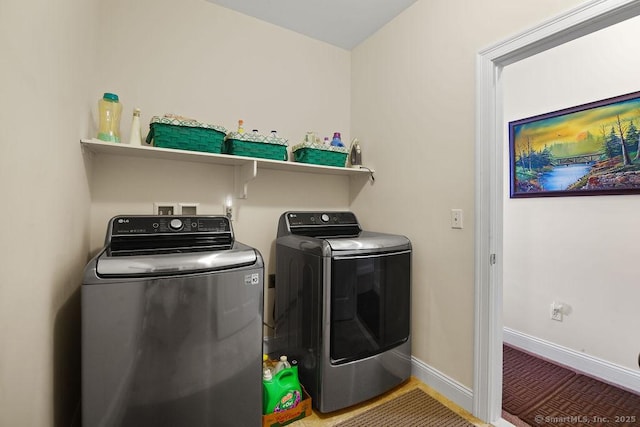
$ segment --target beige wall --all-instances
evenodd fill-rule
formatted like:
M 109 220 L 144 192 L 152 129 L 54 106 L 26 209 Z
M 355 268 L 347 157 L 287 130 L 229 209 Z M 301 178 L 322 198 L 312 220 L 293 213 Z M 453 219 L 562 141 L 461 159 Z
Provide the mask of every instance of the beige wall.
M 504 244 L 504 325 L 520 332 L 632 369 L 638 369 L 638 343 L 628 338 L 640 325 L 640 316 L 637 309 L 640 292 L 634 267 L 638 241 L 631 213 L 640 210 L 640 199 L 636 196 L 617 196 L 509 199 L 509 164 L 505 157 Z M 627 54 L 633 52 L 640 18 L 634 18 L 506 67 L 503 74 L 505 91 L 505 122 L 637 91 L 637 71 L 640 67 L 640 56 Z M 554 301 L 565 303 L 567 314 L 562 323 L 550 320 L 550 304 Z
M 352 133 L 362 139 L 365 162 L 376 169 L 377 178 L 374 186 L 365 188 L 352 206 L 369 228 L 384 228 L 407 235 L 414 242 L 413 297 L 413 356 L 470 388 L 473 380 L 474 244 L 474 161 L 475 55 L 481 49 L 554 16 L 582 2 L 576 0 L 558 1 L 481 1 L 420 0 L 380 31 L 352 51 Z M 464 209 L 464 230 L 450 229 L 450 212 L 452 208 Z
M 39 0 L 28 2 L 11 0 L 2 2 L 0 17 L 0 50 L 3 64 L 0 71 L 2 101 L 0 105 L 0 195 L 4 205 L 0 211 L 1 235 L 0 242 L 0 426 L 68 426 L 79 400 L 79 287 L 82 268 L 87 261 L 89 237 L 89 194 L 85 168 L 78 141 L 87 131 L 85 124 L 91 97 L 88 76 L 94 68 L 96 1 L 66 0 L 54 2 Z

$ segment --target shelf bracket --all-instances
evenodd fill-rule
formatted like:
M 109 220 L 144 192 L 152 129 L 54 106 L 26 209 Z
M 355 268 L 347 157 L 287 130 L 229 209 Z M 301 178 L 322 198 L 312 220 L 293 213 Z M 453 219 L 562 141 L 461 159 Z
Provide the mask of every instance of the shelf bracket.
M 234 191 L 236 198 L 241 199 L 246 199 L 247 195 L 248 183 L 252 180 L 257 176 L 257 161 L 249 161 L 240 165 L 234 166 Z

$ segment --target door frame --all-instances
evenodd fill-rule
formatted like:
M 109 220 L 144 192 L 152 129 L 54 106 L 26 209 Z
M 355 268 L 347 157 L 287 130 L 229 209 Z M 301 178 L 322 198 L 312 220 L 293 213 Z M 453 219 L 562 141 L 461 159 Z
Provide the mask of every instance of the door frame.
M 502 385 L 502 303 L 503 193 L 503 170 L 504 130 L 502 83 L 502 70 L 506 66 L 599 30 L 640 15 L 640 0 L 591 0 L 533 28 L 480 51 L 476 58 L 475 207 L 475 285 L 473 414 L 482 420 L 501 425 Z

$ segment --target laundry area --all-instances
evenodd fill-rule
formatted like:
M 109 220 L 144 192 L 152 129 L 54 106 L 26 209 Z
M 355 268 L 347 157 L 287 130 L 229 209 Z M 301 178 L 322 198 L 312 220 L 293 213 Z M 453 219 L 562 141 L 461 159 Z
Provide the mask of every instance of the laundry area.
M 407 1 L 372 32 L 343 46 L 331 38 L 356 23 L 346 11 L 331 16 L 345 21 L 308 34 L 318 10 L 304 10 L 294 29 L 273 18 L 236 9 L 245 1 L 181 0 L 62 0 L 56 3 L 8 0 L 2 5 L 3 51 L 6 57 L 0 173 L 6 205 L 0 212 L 4 229 L 0 278 L 0 425 L 69 427 L 169 425 L 260 426 L 269 423 L 331 426 L 364 406 L 418 383 L 450 401 L 459 411 L 474 412 L 474 402 L 488 400 L 484 389 L 476 390 L 476 231 L 488 219 L 476 210 L 476 62 L 478 51 L 587 2 L 581 0 L 497 2 L 434 0 Z M 397 2 L 367 2 L 362 17 Z M 575 316 L 556 327 L 566 329 Z
M 81 294 L 82 332 L 82 425 L 133 426 L 213 425 L 218 426 L 280 426 L 295 422 L 315 412 L 328 413 L 348 408 L 384 394 L 409 379 L 411 372 L 411 242 L 406 236 L 365 230 L 353 211 L 335 209 L 336 193 L 349 197 L 375 181 L 375 170 L 363 164 L 363 150 L 357 137 L 345 144 L 339 131 L 321 139 L 314 131 L 305 131 L 293 145 L 277 131 L 247 130 L 245 120 L 239 118 L 234 129 L 170 113 L 152 116 L 148 125 L 140 123 L 140 108 L 134 108 L 129 131 L 122 131 L 123 97 L 107 91 L 97 101 L 98 130 L 95 137 L 83 139 L 79 145 L 93 167 L 93 199 L 119 198 L 150 180 L 161 184 L 166 195 L 147 202 L 146 212 L 121 212 L 107 220 L 103 246 L 85 268 Z M 301 184 L 320 189 L 332 181 L 337 188 L 324 196 L 316 191 L 311 196 L 315 203 L 327 198 L 326 209 L 281 212 L 278 219 L 268 224 L 266 218 L 249 221 L 252 200 L 269 196 L 273 209 L 281 209 L 273 192 L 261 187 L 264 174 L 268 185 L 286 185 L 300 203 L 295 184 L 281 181 L 293 174 L 304 177 Z M 180 170 L 192 174 L 207 170 L 207 191 L 220 192 L 217 207 L 192 181 L 184 189 Z M 112 203 L 103 203 L 102 209 L 112 215 Z
M 263 294 L 265 271 L 261 252 L 236 240 L 230 216 L 190 215 L 118 215 L 108 222 L 104 248 L 86 267 L 81 293 L 82 327 L 82 425 L 123 426 L 171 426 L 175 425 L 260 426 L 285 425 L 311 414 L 311 406 L 324 414 L 349 407 L 380 395 L 409 379 L 411 371 L 410 306 L 411 245 L 407 237 L 363 231 L 353 212 L 283 212 L 277 228 L 274 334 L 264 335 Z
M 375 171 L 363 164 L 363 150 L 357 137 L 345 143 L 339 130 L 322 139 L 315 131 L 305 131 L 293 145 L 278 131 L 247 130 L 244 119 L 238 119 L 232 131 L 225 126 L 171 113 L 152 116 L 148 124 L 141 124 L 141 108 L 134 107 L 128 130 L 122 131 L 124 97 L 107 91 L 96 101 L 97 134 L 79 143 L 93 170 L 93 199 L 114 198 L 100 207 L 110 215 L 123 197 L 153 181 L 167 194 L 148 201 L 142 213 L 130 208 L 107 220 L 103 246 L 86 266 L 81 290 L 82 352 L 82 424 L 109 426 L 282 426 L 317 412 L 334 412 L 377 397 L 408 380 L 411 373 L 411 242 L 403 235 L 364 231 L 354 212 L 335 209 L 336 193 L 350 196 L 375 181 Z M 298 204 L 300 195 L 294 184 L 282 180 L 294 174 L 304 177 L 301 184 L 319 189 L 333 181 L 337 188 L 326 194 L 328 208 L 311 211 L 285 211 L 269 225 L 267 217 L 252 220 L 251 201 L 269 196 L 272 209 L 281 209 L 277 196 L 260 184 L 286 186 Z M 205 172 L 209 175 L 194 181 L 183 176 Z M 310 194 L 315 203 L 323 200 L 323 194 Z M 140 193 L 132 198 L 142 201 L 150 195 Z M 213 205 L 209 192 L 220 194 Z M 275 242 L 275 251 L 263 242 Z
M 349 408 L 377 397 L 408 381 L 411 375 L 411 299 L 412 245 L 399 226 L 368 230 L 350 206 L 360 192 L 373 188 L 378 175 L 367 162 L 368 143 L 350 130 L 348 93 L 337 90 L 329 114 L 314 112 L 325 100 L 309 88 L 316 101 L 310 110 L 288 118 L 245 101 L 220 109 L 172 95 L 162 111 L 145 96 L 134 95 L 126 83 L 113 81 L 97 97 L 91 111 L 96 129 L 79 142 L 90 176 L 92 205 L 91 232 L 93 259 L 86 265 L 81 289 L 82 351 L 82 426 L 284 426 L 316 413 L 326 414 Z M 348 69 L 348 55 L 328 61 L 326 66 Z M 346 76 L 334 73 L 335 84 L 342 87 Z M 335 54 L 322 45 L 315 54 Z M 252 75 L 245 84 L 260 84 Z
M 82 328 L 82 425 L 128 426 L 213 425 L 259 425 L 263 415 L 276 414 L 278 426 L 310 414 L 310 406 L 324 413 L 343 409 L 387 392 L 410 377 L 410 303 L 411 247 L 407 237 L 363 231 L 353 212 L 284 212 L 277 225 L 275 299 L 273 308 L 275 333 L 264 335 L 263 296 L 265 271 L 261 252 L 236 240 L 230 216 L 202 215 L 118 215 L 108 222 L 104 247 L 86 267 L 81 292 Z
M 285 179 L 297 174 L 315 181 L 302 183 L 319 189 L 332 179 L 340 189 L 325 196 L 329 200 L 342 193 L 350 198 L 375 181 L 375 170 L 363 164 L 363 149 L 357 137 L 343 143 L 343 131 L 334 129 L 329 137 L 309 129 L 291 142 L 272 124 L 267 132 L 254 128 L 252 121 L 240 119 L 232 127 L 172 113 L 151 115 L 148 125 L 141 122 L 142 108 L 134 107 L 127 130 L 122 130 L 124 97 L 107 91 L 97 100 L 95 136 L 81 140 L 81 149 L 93 168 L 94 200 L 109 196 L 122 199 L 126 191 L 151 180 L 163 187 L 171 180 L 180 184 L 166 191 L 166 197 L 147 202 L 146 212 L 121 212 L 108 220 L 103 246 L 85 268 L 81 292 L 82 424 L 86 426 L 268 426 L 284 426 L 310 415 L 312 410 L 329 414 L 380 396 L 409 380 L 411 373 L 411 287 L 412 245 L 405 235 L 364 230 L 354 211 L 335 209 L 330 202 L 319 210 L 286 210 L 270 225 L 265 217 L 250 222 L 260 234 L 256 237 L 241 228 L 251 214 L 245 205 L 268 194 L 273 209 L 279 209 L 278 197 L 259 185 L 263 175 L 274 174 L 271 185 L 295 188 Z M 202 196 L 201 181 L 188 180 L 194 196 L 188 197 L 179 168 L 211 170 L 209 191 L 219 191 L 218 206 L 211 206 L 211 195 Z M 264 234 L 276 247 L 264 247 Z M 320 203 L 322 195 L 312 192 L 314 203 Z M 113 213 L 113 205 L 105 202 L 103 210 Z

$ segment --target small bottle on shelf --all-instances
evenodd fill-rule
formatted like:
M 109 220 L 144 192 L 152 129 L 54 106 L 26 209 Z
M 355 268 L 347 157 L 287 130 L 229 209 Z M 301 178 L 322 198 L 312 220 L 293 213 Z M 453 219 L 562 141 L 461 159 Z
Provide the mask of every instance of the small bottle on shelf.
M 130 145 L 134 145 L 138 146 L 142 145 L 141 131 L 140 120 L 140 109 L 135 107 L 133 114 L 129 143 Z
M 305 142 L 311 144 L 315 143 L 316 137 L 315 132 L 308 131 L 305 136 Z
M 335 132 L 333 136 L 333 138 L 331 142 L 331 146 L 342 147 L 344 147 L 344 145 L 341 140 L 341 136 L 340 132 Z

